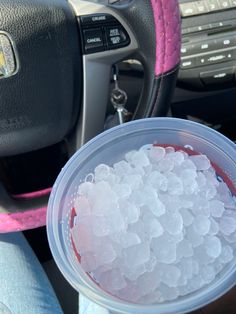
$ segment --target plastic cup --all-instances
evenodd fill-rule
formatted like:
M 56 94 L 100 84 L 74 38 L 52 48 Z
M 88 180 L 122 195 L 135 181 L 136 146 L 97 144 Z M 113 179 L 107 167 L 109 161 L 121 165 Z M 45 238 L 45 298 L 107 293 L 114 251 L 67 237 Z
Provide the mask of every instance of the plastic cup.
M 222 270 L 212 283 L 191 294 L 181 297 L 173 301 L 160 304 L 144 305 L 126 302 L 108 294 L 97 285 L 88 274 L 84 272 L 79 262 L 79 257 L 74 249 L 70 234 L 70 222 L 72 213 L 73 203 L 79 184 L 84 181 L 87 174 L 93 171 L 98 164 L 103 163 L 111 165 L 122 159 L 125 153 L 133 149 L 138 149 L 143 145 L 156 143 L 158 144 L 184 147 L 186 145 L 192 146 L 196 152 L 206 154 L 211 161 L 218 166 L 216 170 L 225 180 L 234 195 L 236 192 L 236 151 L 235 144 L 219 133 L 203 125 L 185 120 L 170 118 L 154 118 L 134 121 L 111 129 L 99 135 L 90 141 L 75 153 L 62 170 L 55 183 L 50 197 L 47 215 L 47 229 L 49 244 L 54 258 L 61 272 L 73 287 L 92 301 L 113 312 L 120 313 L 150 314 L 181 313 L 189 312 L 202 307 L 218 298 L 229 290 L 236 283 L 236 263 L 235 259 Z

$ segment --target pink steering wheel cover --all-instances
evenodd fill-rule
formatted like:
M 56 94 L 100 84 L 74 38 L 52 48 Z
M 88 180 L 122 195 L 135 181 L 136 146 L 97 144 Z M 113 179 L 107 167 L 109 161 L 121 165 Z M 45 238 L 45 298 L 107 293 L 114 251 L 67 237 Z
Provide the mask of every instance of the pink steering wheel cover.
M 180 30 L 180 17 L 179 13 L 178 0 L 150 0 L 152 5 L 155 23 L 156 35 L 156 56 L 155 75 L 158 76 L 165 74 L 176 68 L 180 60 L 180 47 L 181 43 Z M 47 207 L 41 207 L 43 208 L 38 208 L 21 212 L 13 213 L 0 213 L 0 233 L 4 233 L 27 230 L 45 226 L 46 222 L 46 217 Z M 16 198 L 25 200 L 39 197 L 50 192 L 50 189 L 47 190 L 14 196 Z
M 13 213 L 7 214 L 9 213 L 0 213 L 0 233 L 4 233 L 20 231 L 37 228 L 43 226 L 45 226 L 46 222 L 46 217 L 47 207 L 41 207 L 43 208 L 38 208 L 22 212 Z
M 179 64 L 180 58 L 181 36 L 181 22 L 179 10 L 178 0 L 151 0 L 154 15 L 156 34 L 156 60 L 155 73 L 157 77 L 172 70 Z

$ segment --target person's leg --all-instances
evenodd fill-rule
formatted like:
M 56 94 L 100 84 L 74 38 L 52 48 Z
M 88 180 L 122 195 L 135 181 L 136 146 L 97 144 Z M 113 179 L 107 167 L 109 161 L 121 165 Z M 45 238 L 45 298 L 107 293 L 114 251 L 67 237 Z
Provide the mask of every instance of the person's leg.
M 0 234 L 0 313 L 8 314 L 7 310 L 13 314 L 59 314 L 63 313 L 47 277 L 43 269 L 22 233 L 18 233 L 4 234 Z

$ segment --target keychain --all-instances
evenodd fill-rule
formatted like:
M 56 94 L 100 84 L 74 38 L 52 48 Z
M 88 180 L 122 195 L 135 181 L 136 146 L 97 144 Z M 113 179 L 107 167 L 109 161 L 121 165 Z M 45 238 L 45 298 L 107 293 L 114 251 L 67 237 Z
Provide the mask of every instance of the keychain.
M 130 114 L 125 107 L 125 106 L 127 102 L 127 95 L 125 91 L 119 88 L 118 79 L 118 68 L 115 64 L 113 67 L 113 78 L 115 85 L 115 86 L 111 93 L 111 101 L 115 110 L 117 111 L 119 122 L 119 124 L 123 124 L 125 121 L 124 117 L 130 115 Z

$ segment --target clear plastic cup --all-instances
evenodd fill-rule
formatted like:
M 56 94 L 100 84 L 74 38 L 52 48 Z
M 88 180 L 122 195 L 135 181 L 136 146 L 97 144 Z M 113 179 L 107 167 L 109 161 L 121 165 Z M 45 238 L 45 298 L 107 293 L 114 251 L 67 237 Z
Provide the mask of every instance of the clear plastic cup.
M 142 305 L 123 301 L 103 291 L 82 268 L 79 262 L 79 257 L 74 250 L 70 234 L 70 225 L 73 203 L 79 184 L 84 181 L 87 174 L 93 171 L 98 164 L 103 163 L 111 165 L 123 158 L 125 153 L 133 149 L 139 149 L 142 145 L 157 143 L 184 147 L 186 145 L 192 146 L 196 152 L 206 154 L 211 161 L 215 163 L 231 190 L 235 195 L 236 177 L 236 151 L 235 144 L 219 133 L 207 127 L 200 124 L 179 119 L 169 118 L 154 118 L 134 121 L 111 129 L 97 136 L 79 149 L 62 170 L 54 185 L 49 202 L 47 216 L 47 229 L 49 244 L 54 258 L 61 272 L 73 287 L 92 301 L 113 312 L 120 313 L 151 314 L 164 313 L 185 313 L 204 306 L 218 298 L 229 290 L 236 282 L 236 263 L 235 259 L 223 269 L 211 284 L 195 292 L 170 302 L 151 305 Z

